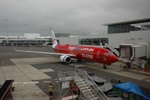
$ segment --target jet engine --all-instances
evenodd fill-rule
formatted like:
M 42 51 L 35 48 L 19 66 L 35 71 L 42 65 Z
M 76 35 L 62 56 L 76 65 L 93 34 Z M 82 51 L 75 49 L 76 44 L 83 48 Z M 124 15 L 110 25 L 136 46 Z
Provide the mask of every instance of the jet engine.
M 60 55 L 60 60 L 65 63 L 70 63 L 71 61 L 71 57 L 66 55 L 62 55 L 61 57 Z

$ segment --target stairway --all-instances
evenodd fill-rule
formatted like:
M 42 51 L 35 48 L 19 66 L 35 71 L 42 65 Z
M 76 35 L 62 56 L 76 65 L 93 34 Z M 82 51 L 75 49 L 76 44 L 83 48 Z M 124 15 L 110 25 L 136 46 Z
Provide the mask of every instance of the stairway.
M 103 92 L 90 77 L 87 73 L 87 72 L 81 69 L 76 69 L 76 71 L 63 72 L 59 72 L 58 75 L 58 80 L 59 78 L 60 82 L 71 81 L 73 80 L 76 85 L 79 89 L 80 91 L 80 95 L 79 95 L 81 99 L 79 99 L 79 100 L 83 99 L 81 100 L 109 100 L 109 99 Z M 67 77 L 70 77 L 68 81 Z M 62 91 L 61 89 L 60 92 Z M 61 95 L 60 96 L 61 98 Z
M 84 81 L 86 80 L 84 80 L 80 79 L 82 80 L 78 80 L 74 81 L 76 82 L 76 84 L 80 90 L 81 93 L 82 91 L 82 93 L 86 99 L 87 100 L 99 100 L 99 99 L 96 95 L 96 93 L 95 95 L 93 91 L 92 93 L 92 88 Z

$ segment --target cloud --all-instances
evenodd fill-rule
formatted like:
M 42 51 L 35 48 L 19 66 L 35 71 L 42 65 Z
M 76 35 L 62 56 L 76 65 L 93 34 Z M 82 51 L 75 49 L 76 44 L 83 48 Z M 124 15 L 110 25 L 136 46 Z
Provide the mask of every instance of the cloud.
M 62 32 L 71 33 L 73 34 L 81 32 L 88 33 L 94 32 L 99 33 L 106 33 L 106 26 L 103 26 L 102 24 L 114 22 L 125 21 L 143 18 L 146 18 L 150 16 L 150 12 L 149 11 L 150 7 L 149 5 L 150 1 L 148 0 L 0 0 L 0 31 L 0 35 L 5 35 L 6 33 L 7 27 L 8 25 L 8 31 L 10 35 L 18 34 L 21 35 L 25 32 L 41 33 L 42 34 L 48 35 L 50 30 L 49 31 L 49 27 L 53 27 L 55 32 Z M 9 21 L 5 21 L 6 18 Z

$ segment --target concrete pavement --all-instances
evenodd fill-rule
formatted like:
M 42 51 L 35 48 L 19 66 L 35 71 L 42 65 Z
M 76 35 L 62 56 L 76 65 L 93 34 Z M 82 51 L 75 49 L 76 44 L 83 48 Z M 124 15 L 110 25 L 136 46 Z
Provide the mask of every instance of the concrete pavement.
M 135 69 L 130 69 L 127 71 L 123 71 L 121 67 L 120 68 L 120 64 L 121 63 L 117 62 L 113 64 L 112 65 L 107 67 L 107 69 L 102 69 L 104 68 L 100 67 L 100 65 L 95 63 L 94 67 L 92 63 L 92 66 L 90 62 L 89 64 L 88 62 L 88 65 L 91 65 L 91 66 L 88 66 L 88 67 L 96 69 L 101 71 L 110 73 L 122 76 L 134 79 L 138 80 L 142 80 L 149 79 L 150 77 L 150 72 L 138 71 Z M 135 72 L 137 73 L 134 73 Z
M 49 59 L 52 59 L 48 57 L 41 58 L 43 57 L 40 57 L 36 58 L 30 58 L 12 59 L 12 62 L 16 63 L 15 64 L 14 66 L 1 66 L 0 69 L 0 83 L 3 83 L 5 80 L 14 79 L 15 81 L 13 85 L 15 87 L 15 91 L 11 93 L 14 100 L 49 100 L 49 97 L 35 84 L 39 82 L 35 82 L 34 80 L 49 79 L 51 78 L 51 77 L 43 73 L 42 71 L 38 70 L 30 65 L 31 64 L 36 64 L 49 62 Z
M 0 83 L 2 83 L 6 80 L 10 79 L 14 79 L 15 81 L 13 85 L 15 87 L 15 91 L 13 92 L 12 93 L 12 98 L 15 100 L 47 100 L 49 99 L 47 94 L 46 94 L 35 84 L 38 84 L 38 80 L 49 80 L 54 77 L 52 77 L 44 73 L 47 72 L 54 72 L 54 68 L 38 69 L 32 66 L 32 64 L 41 64 L 55 62 L 59 61 L 60 60 L 56 57 L 37 57 L 35 58 L 27 58 L 11 59 L 11 61 L 16 65 L 10 66 L 1 66 L 0 69 Z M 135 79 L 140 81 L 145 80 L 150 83 L 150 82 L 148 79 L 150 78 L 149 73 L 143 74 L 134 73 L 129 71 L 122 71 L 118 63 L 116 63 L 110 66 L 106 69 L 102 69 L 98 63 L 84 63 L 80 64 L 75 62 L 71 64 L 70 67 L 73 66 L 81 67 L 84 66 L 89 67 L 105 72 L 112 73 L 117 75 L 124 76 L 130 78 Z

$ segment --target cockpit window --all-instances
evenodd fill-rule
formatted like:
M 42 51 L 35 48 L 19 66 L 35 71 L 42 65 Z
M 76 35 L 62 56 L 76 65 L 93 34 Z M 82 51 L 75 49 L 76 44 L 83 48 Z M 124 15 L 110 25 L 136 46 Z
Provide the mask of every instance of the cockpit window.
M 108 53 L 106 52 L 104 52 L 104 55 L 108 56 Z
M 112 52 L 108 52 L 108 55 L 113 55 L 113 53 Z

